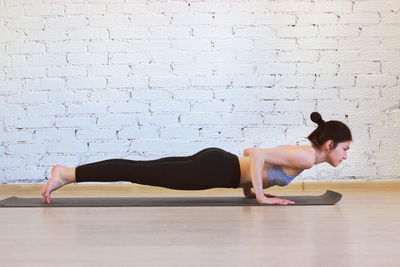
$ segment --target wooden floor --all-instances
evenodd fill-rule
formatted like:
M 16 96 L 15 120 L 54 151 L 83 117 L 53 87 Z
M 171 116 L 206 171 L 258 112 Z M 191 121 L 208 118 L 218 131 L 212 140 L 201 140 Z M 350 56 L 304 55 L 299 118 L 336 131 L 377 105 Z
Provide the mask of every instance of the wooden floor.
M 7 266 L 257 266 L 400 266 L 400 182 L 363 182 L 353 183 L 294 183 L 285 189 L 279 188 L 267 191 L 284 195 L 318 195 L 329 189 L 343 193 L 343 199 L 334 206 L 204 207 L 166 207 L 70 208 L 0 208 L 0 266 Z M 132 185 L 105 185 L 82 184 L 66 186 L 53 196 L 155 196 L 240 195 L 240 190 L 214 190 L 191 192 L 183 192 Z M 0 199 L 14 195 L 21 196 L 38 196 L 39 185 L 0 185 Z

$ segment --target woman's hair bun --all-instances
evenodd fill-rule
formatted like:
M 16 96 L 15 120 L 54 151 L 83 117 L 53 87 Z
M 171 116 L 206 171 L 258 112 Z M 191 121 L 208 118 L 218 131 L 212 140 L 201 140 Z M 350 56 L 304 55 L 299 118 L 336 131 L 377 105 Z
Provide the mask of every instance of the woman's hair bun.
M 316 112 L 312 112 L 314 113 L 311 113 L 310 117 L 313 122 L 318 124 L 319 125 L 323 124 L 325 122 L 322 118 L 320 114 L 321 113 Z

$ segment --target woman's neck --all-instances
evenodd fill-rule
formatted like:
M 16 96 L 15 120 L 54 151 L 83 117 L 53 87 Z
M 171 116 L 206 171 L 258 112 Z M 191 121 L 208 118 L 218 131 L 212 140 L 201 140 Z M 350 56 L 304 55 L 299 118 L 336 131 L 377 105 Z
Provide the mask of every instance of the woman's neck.
M 314 148 L 315 154 L 315 161 L 314 165 L 315 165 L 328 161 L 326 160 L 327 156 L 325 152 L 320 150 L 314 145 L 312 145 L 313 150 Z

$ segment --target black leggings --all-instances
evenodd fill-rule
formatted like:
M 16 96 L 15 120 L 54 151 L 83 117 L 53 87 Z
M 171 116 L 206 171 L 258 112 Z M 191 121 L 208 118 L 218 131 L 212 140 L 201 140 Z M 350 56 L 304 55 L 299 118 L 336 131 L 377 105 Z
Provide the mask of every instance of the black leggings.
M 157 186 L 181 190 L 200 190 L 214 188 L 237 188 L 240 183 L 240 169 L 239 160 L 237 156 L 218 148 L 207 148 L 191 156 L 183 157 L 170 157 L 154 160 L 142 161 L 138 161 L 122 159 L 112 159 L 79 166 L 76 169 L 76 182 L 107 182 L 126 181 L 146 185 Z

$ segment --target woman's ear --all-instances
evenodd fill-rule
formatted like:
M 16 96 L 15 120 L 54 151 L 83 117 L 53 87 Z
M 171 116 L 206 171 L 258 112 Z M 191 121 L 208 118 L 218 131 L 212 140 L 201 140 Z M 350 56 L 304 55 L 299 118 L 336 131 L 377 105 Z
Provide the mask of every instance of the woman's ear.
M 326 141 L 324 146 L 327 151 L 329 152 L 334 149 L 334 142 L 331 140 L 327 140 L 329 141 Z

